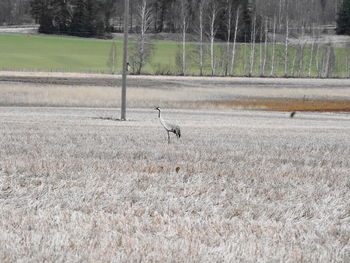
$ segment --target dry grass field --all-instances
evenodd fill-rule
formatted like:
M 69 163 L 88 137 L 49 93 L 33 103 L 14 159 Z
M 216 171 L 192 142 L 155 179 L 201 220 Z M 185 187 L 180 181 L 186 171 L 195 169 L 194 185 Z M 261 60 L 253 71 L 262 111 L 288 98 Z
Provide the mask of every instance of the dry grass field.
M 330 99 L 320 99 L 282 98 L 240 98 L 239 100 L 231 101 L 219 101 L 203 103 L 208 105 L 235 108 L 239 107 L 255 109 L 260 109 L 278 111 L 302 111 L 337 112 L 350 112 L 350 100 Z
M 158 105 L 168 108 L 177 108 L 198 109 L 217 108 L 230 109 L 234 108 L 288 111 L 294 110 L 301 111 L 350 111 L 350 79 L 294 79 L 240 78 L 183 77 L 169 76 L 129 76 L 127 96 L 128 100 L 128 106 L 134 108 L 149 108 Z M 14 72 L 0 71 L 0 106 L 41 106 L 86 107 L 120 107 L 120 95 L 121 79 L 120 75 L 66 73 Z
M 174 82 L 167 80 L 168 89 L 141 87 L 142 93 L 138 95 L 136 86 L 129 91 L 131 105 L 141 104 L 140 108 L 128 109 L 126 122 L 112 120 L 120 116 L 119 109 L 102 107 L 105 88 L 109 93 L 118 89 L 106 85 L 102 87 L 86 85 L 74 86 L 59 84 L 35 84 L 6 81 L 0 82 L 0 172 L 0 262 L 252 262 L 350 262 L 350 117 L 348 113 L 316 112 L 298 112 L 292 120 L 288 112 L 248 110 L 217 106 L 196 108 L 196 104 L 237 94 L 246 96 L 249 89 L 257 90 L 256 85 L 237 87 L 210 94 L 211 87 L 201 86 L 204 92 L 195 97 L 199 87 L 189 88 L 188 102 L 181 103 L 181 97 L 186 98 L 182 87 L 173 87 Z M 173 135 L 172 143 L 168 146 L 166 133 L 158 122 L 157 113 L 148 106 L 155 103 L 174 107 L 164 109 L 164 118 L 180 124 L 183 136 L 178 141 Z M 315 87 L 304 91 L 311 98 L 331 98 Z M 345 100 L 349 91 L 340 85 L 333 88 L 335 98 Z M 17 105 L 35 105 L 86 106 L 82 107 L 17 107 Z M 91 90 L 96 98 L 82 92 L 80 101 L 75 89 L 81 92 Z M 47 101 L 34 95 L 45 94 L 43 87 L 47 87 Z M 113 106 L 111 98 L 106 96 L 106 106 Z M 285 95 L 293 91 L 285 87 Z M 70 89 L 73 93 L 63 94 Z

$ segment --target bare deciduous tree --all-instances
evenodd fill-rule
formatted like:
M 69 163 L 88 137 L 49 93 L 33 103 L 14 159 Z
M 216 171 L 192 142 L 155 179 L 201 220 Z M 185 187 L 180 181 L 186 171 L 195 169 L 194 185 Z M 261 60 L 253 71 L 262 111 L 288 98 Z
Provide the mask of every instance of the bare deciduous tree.
M 117 54 L 117 50 L 116 43 L 117 42 L 113 41 L 111 47 L 108 60 L 107 62 L 107 66 L 111 68 L 111 73 L 114 74 L 115 74 L 115 69 Z
M 215 73 L 216 67 L 214 50 L 214 46 L 215 38 L 217 31 L 217 21 L 220 9 L 219 8 L 219 4 L 216 0 L 211 0 L 208 5 L 208 11 L 207 9 L 208 14 L 208 18 L 209 30 L 208 34 L 210 41 L 210 57 L 211 75 L 213 76 Z
M 186 34 L 188 27 L 188 4 L 187 0 L 180 0 L 180 17 L 181 21 L 182 39 L 182 75 L 186 75 Z
M 263 27 L 261 23 L 260 25 L 260 35 L 259 52 L 259 62 L 260 72 L 260 76 L 263 76 L 263 50 L 262 52 L 263 46 L 262 44 L 263 40 Z
M 205 0 L 201 0 L 199 3 L 198 10 L 198 17 L 199 23 L 198 27 L 199 39 L 199 65 L 200 73 L 201 77 L 203 75 L 204 61 L 203 49 L 204 41 L 203 37 L 204 31 L 204 11 L 206 3 L 206 1 Z
M 316 64 L 317 75 L 319 78 L 321 74 L 320 65 L 319 57 L 320 49 L 320 43 L 317 43 L 317 46 L 315 58 Z
M 286 20 L 286 29 L 285 46 L 285 63 L 284 74 L 286 78 L 288 74 L 288 49 L 289 33 L 289 20 L 287 15 Z
M 136 43 L 135 51 L 133 53 L 131 57 L 131 61 L 133 66 L 133 70 L 134 70 L 136 74 L 140 74 L 142 69 L 145 64 L 147 59 L 150 55 L 151 51 L 151 45 L 146 45 L 146 33 L 151 26 L 152 16 L 151 8 L 147 4 L 147 0 L 141 0 L 137 6 L 136 11 L 138 27 L 138 35 Z
M 346 78 L 349 78 L 350 76 L 350 65 L 349 67 L 350 61 L 350 55 L 348 54 L 347 53 L 346 60 L 346 65 L 347 65 L 346 69 L 347 67 L 346 72 Z
M 304 39 L 305 34 L 305 30 L 303 26 L 302 25 L 301 31 L 302 29 L 301 38 L 301 44 L 299 44 L 300 52 L 299 60 L 298 73 L 298 77 L 301 77 L 303 73 L 304 61 L 304 50 L 306 43 L 306 41 Z
M 311 77 L 312 66 L 314 51 L 315 41 L 316 43 L 315 38 L 315 28 L 313 24 L 312 29 L 312 36 L 313 40 L 312 41 L 310 55 L 309 64 L 309 68 L 308 77 Z
M 276 18 L 274 15 L 273 24 L 273 35 L 272 46 L 272 50 L 271 67 L 271 71 L 270 75 L 273 76 L 275 75 L 275 54 L 276 38 Z
M 336 56 L 335 58 L 334 48 L 331 43 L 328 43 L 326 47 L 324 48 L 324 52 L 322 62 L 323 60 L 322 75 L 320 75 L 324 78 L 329 78 L 331 75 L 333 71 L 335 64 Z
M 254 14 L 251 29 L 251 34 L 250 51 L 250 65 L 249 76 L 252 76 L 253 74 L 254 65 L 255 59 L 255 54 L 256 30 L 256 23 L 257 17 L 256 19 L 256 14 Z
M 224 75 L 227 76 L 228 74 L 228 69 L 230 58 L 230 45 L 231 35 L 232 17 L 232 3 L 228 0 L 226 0 L 226 23 L 227 33 L 226 52 L 226 56 L 224 70 Z
M 265 39 L 264 48 L 264 55 L 262 69 L 262 74 L 264 77 L 265 73 L 267 60 L 268 50 L 268 21 L 266 17 L 265 22 L 264 39 Z M 262 25 L 261 26 L 262 28 Z
M 234 67 L 236 51 L 236 45 L 237 37 L 239 22 L 240 7 L 238 6 L 236 13 L 236 19 L 235 24 L 234 35 L 232 51 L 231 64 L 231 68 L 230 70 L 231 76 L 234 72 Z

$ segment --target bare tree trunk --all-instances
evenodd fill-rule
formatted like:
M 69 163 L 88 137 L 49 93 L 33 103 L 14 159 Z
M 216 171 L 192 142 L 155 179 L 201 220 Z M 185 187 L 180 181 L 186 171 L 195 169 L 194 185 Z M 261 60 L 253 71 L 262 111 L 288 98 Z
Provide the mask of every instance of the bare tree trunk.
M 246 35 L 245 38 L 245 43 L 242 44 L 244 49 L 244 56 L 243 69 L 243 73 L 246 75 L 248 75 L 247 64 L 248 66 L 247 57 L 247 50 L 246 39 Z
M 311 47 L 310 55 L 309 66 L 309 70 L 308 75 L 309 79 L 311 77 L 312 69 L 313 57 L 315 42 L 315 40 L 313 40 Z
M 323 77 L 328 78 L 330 77 L 334 66 L 335 62 L 334 50 L 331 44 L 332 43 L 329 43 L 326 48 L 325 61 L 324 68 L 324 72 Z
M 234 73 L 234 64 L 235 60 L 236 46 L 236 42 L 238 29 L 239 15 L 240 9 L 239 7 L 237 8 L 236 17 L 234 33 L 234 38 L 232 50 L 231 66 L 231 70 L 230 71 L 232 76 Z
M 286 21 L 286 30 L 285 47 L 285 67 L 284 74 L 286 78 L 288 74 L 288 44 L 289 38 L 288 40 L 289 36 L 289 21 L 287 16 Z
M 116 56 L 116 45 L 115 41 L 113 41 L 112 48 L 112 74 L 115 74 L 115 70 Z
M 265 25 L 265 36 L 264 53 L 264 57 L 262 70 L 262 74 L 264 77 L 265 73 L 266 65 L 268 49 L 268 44 L 267 46 L 268 38 L 268 21 L 266 18 Z
M 305 40 L 303 39 L 304 37 L 304 28 L 302 25 L 302 34 L 301 38 L 302 38 L 300 49 L 300 55 L 298 71 L 298 77 L 302 77 L 301 76 L 303 72 L 304 60 L 304 54 Z
M 202 0 L 199 5 L 199 33 L 200 37 L 199 52 L 200 62 L 199 60 L 200 72 L 201 77 L 203 74 L 204 63 L 203 60 L 203 33 L 204 29 L 203 20 L 203 15 L 204 3 Z
M 260 36 L 259 51 L 259 60 L 260 76 L 264 75 L 263 74 L 263 69 L 262 54 L 262 49 L 263 33 L 263 28 L 261 23 L 260 28 Z
M 299 45 L 297 45 L 296 52 L 294 56 L 293 55 L 292 70 L 291 74 L 294 78 L 295 72 L 295 68 L 296 60 L 299 54 Z
M 346 77 L 349 78 L 350 76 L 350 69 L 349 65 L 350 61 L 350 57 L 348 54 L 346 59 L 347 61 L 347 71 L 346 75 L 347 73 Z
M 330 69 L 330 57 L 331 49 L 330 51 L 331 47 L 329 46 L 327 46 L 325 51 L 326 53 L 325 57 L 324 72 L 323 77 L 327 78 L 329 77 Z
M 250 67 L 249 76 L 252 76 L 253 74 L 254 65 L 255 59 L 255 46 L 256 28 L 256 16 L 254 13 L 253 25 L 252 23 L 251 38 L 251 46 L 250 63 Z
M 319 53 L 320 45 L 321 44 L 317 43 L 317 48 L 315 57 L 316 65 L 317 76 L 320 77 L 320 73 L 319 60 Z
M 232 7 L 231 3 L 227 0 L 226 4 L 227 4 L 226 8 L 227 12 L 227 35 L 226 52 L 225 69 L 224 75 L 227 76 L 228 74 L 228 67 L 230 58 L 229 54 L 230 48 L 231 30 L 232 11 Z
M 144 53 L 145 35 L 145 18 L 147 5 L 146 0 L 143 0 L 142 5 L 140 8 L 141 23 L 140 38 L 140 51 L 139 56 L 140 54 L 140 60 L 137 69 L 137 74 L 140 74 L 144 63 Z
M 116 44 L 114 40 L 113 40 L 110 51 L 107 63 L 107 66 L 111 68 L 111 73 L 114 74 L 115 74 L 116 55 Z
M 271 68 L 271 76 L 274 76 L 275 72 L 274 73 L 275 69 L 275 53 L 276 37 L 276 18 L 274 15 L 274 20 L 273 24 L 274 22 L 273 29 L 273 36 L 272 51 Z
M 313 40 L 312 42 L 310 54 L 309 67 L 308 77 L 310 78 L 311 76 L 312 67 L 313 57 L 314 50 L 315 40 L 314 25 L 312 27 L 312 32 Z
M 182 75 L 185 75 L 186 73 L 186 33 L 188 25 L 187 20 L 187 6 L 185 0 L 181 0 L 181 11 L 182 29 Z
M 214 39 L 215 39 L 213 30 L 211 28 L 210 39 L 210 53 L 211 69 L 211 74 L 212 76 L 215 74 L 215 70 L 214 53 Z
M 248 66 L 247 57 L 247 47 L 246 43 L 244 43 L 240 45 L 243 45 L 243 52 L 244 50 L 243 55 L 243 73 L 244 75 L 248 75 L 247 64 Z
M 139 30 L 137 44 L 137 52 L 136 57 L 137 55 L 136 61 L 133 62 L 137 74 L 140 74 L 143 67 L 145 63 L 145 41 L 146 33 L 149 29 L 151 25 L 152 16 L 151 15 L 151 10 L 147 5 L 147 0 L 143 0 L 137 8 L 137 15 L 140 29 Z
M 212 77 L 214 75 L 216 70 L 214 48 L 214 43 L 217 29 L 216 28 L 216 23 L 218 12 L 218 5 L 216 1 L 213 1 L 211 7 L 209 11 L 209 24 L 210 28 L 209 28 L 210 48 L 210 54 L 211 64 L 210 62 L 211 68 L 211 73 Z
M 185 75 L 186 73 L 186 23 L 187 22 L 183 21 L 182 39 L 182 75 Z
M 321 78 L 324 78 L 326 61 L 326 47 L 323 47 L 322 50 L 323 50 L 322 55 L 322 62 L 320 70 L 320 74 Z

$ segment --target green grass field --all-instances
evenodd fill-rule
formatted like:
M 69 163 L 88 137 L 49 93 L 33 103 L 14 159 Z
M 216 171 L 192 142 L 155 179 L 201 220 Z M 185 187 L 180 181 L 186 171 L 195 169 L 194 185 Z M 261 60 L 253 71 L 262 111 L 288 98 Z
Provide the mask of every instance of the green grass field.
M 107 73 L 111 72 L 111 68 L 108 64 L 109 56 L 112 45 L 112 40 L 89 39 L 63 36 L 30 35 L 16 34 L 0 34 L 0 69 L 7 70 L 28 70 L 51 71 L 94 72 L 100 72 Z M 182 52 L 180 43 L 173 41 L 157 40 L 152 42 L 154 48 L 150 59 L 143 69 L 143 73 L 152 74 L 179 74 L 182 68 L 176 57 Z M 309 45 L 302 50 L 297 47 L 290 47 L 288 61 L 288 76 L 301 77 L 309 77 L 309 72 L 311 49 Z M 250 54 L 251 46 L 247 44 L 238 44 L 233 75 L 248 75 L 250 71 Z M 331 75 L 333 77 L 348 77 L 349 73 L 347 60 L 349 56 L 349 48 L 334 48 L 335 61 Z M 199 71 L 197 49 L 197 43 L 187 43 L 187 74 L 198 75 Z M 225 62 L 227 57 L 224 44 L 216 44 L 215 51 L 216 63 L 216 75 L 223 75 L 225 71 Z M 285 72 L 284 45 L 277 45 L 275 53 L 275 76 L 284 76 Z M 316 46 L 313 51 L 313 58 L 311 62 L 311 76 L 318 76 L 323 63 L 322 62 L 325 51 L 323 47 L 318 50 L 316 58 Z M 260 51 L 265 49 L 256 44 L 255 51 L 255 60 L 252 75 L 257 76 L 261 75 L 260 58 L 264 59 L 264 54 L 260 55 Z M 116 71 L 121 71 L 122 47 L 122 39 L 116 39 L 117 49 Z M 270 77 L 271 69 L 272 46 L 269 44 L 264 75 Z M 209 46 L 205 46 L 205 61 L 204 74 L 211 74 L 209 54 Z M 130 48 L 134 42 L 130 41 Z

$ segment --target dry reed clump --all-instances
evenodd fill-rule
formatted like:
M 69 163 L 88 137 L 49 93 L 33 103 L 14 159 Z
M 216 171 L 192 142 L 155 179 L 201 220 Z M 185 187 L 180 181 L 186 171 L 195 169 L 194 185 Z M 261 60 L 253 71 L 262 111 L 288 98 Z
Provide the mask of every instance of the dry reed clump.
M 169 145 L 153 111 L 143 110 L 128 111 L 129 122 L 110 121 L 98 118 L 117 115 L 117 111 L 96 109 L 20 108 L 1 108 L 0 113 L 0 210 L 0 262 L 80 261 L 103 262 L 157 261 L 196 262 L 231 261 L 246 262 L 347 262 L 350 258 L 350 194 L 349 187 L 350 153 L 349 120 L 347 114 L 301 113 L 292 121 L 287 114 L 274 112 L 224 111 L 170 111 L 163 113 L 166 118 L 179 121 L 183 131 L 183 137 Z

